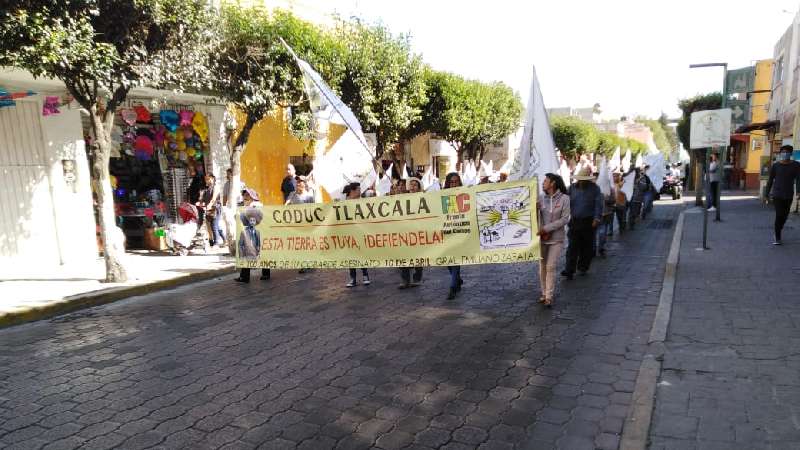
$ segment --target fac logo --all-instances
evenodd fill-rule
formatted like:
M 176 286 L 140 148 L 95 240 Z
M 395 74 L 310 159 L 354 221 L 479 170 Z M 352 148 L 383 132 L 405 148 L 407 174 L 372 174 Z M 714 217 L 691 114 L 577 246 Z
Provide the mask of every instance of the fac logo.
M 470 210 L 470 198 L 469 194 L 463 193 L 462 194 L 446 196 L 441 197 L 443 214 L 456 214 L 465 213 Z

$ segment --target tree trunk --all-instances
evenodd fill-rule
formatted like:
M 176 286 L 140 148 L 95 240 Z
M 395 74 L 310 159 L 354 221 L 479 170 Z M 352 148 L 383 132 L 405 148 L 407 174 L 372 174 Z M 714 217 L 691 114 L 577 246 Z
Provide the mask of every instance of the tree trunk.
M 93 181 L 98 190 L 98 198 L 99 218 L 106 270 L 105 282 L 116 283 L 127 281 L 127 274 L 120 257 L 124 252 L 124 248 L 117 247 L 118 228 L 115 220 L 113 191 L 110 182 L 110 174 L 109 163 L 111 148 L 111 139 L 110 134 L 113 124 L 114 112 L 106 112 L 105 123 L 97 114 L 97 109 L 95 105 L 90 111 L 92 130 L 95 138 L 96 152 L 92 174 Z
M 232 172 L 231 180 L 227 194 L 227 203 L 225 206 L 225 216 L 227 230 L 226 237 L 231 255 L 235 255 L 237 246 L 235 237 L 237 201 L 239 194 L 238 190 L 240 185 L 241 175 L 241 156 L 249 139 L 249 135 L 256 122 L 248 116 L 243 128 L 234 142 L 232 132 L 227 141 L 230 159 L 230 168 Z

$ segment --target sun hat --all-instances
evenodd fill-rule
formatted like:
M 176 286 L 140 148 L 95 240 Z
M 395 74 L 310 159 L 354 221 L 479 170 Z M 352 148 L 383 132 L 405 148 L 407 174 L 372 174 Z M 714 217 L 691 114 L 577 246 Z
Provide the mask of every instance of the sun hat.
M 592 168 L 588 165 L 581 168 L 573 177 L 577 181 L 593 181 L 597 178 L 592 174 Z
M 249 207 L 244 210 L 241 214 L 240 218 L 241 218 L 243 224 L 249 225 L 249 219 L 254 218 L 257 226 L 263 219 L 263 214 L 261 210 L 253 207 Z

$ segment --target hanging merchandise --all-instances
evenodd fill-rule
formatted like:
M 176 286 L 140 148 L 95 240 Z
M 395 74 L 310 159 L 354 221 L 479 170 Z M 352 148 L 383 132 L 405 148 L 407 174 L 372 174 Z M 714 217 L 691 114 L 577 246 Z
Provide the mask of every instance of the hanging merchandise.
M 179 112 L 180 120 L 180 126 L 185 127 L 191 127 L 192 123 L 192 120 L 194 116 L 194 111 L 183 110 Z
M 153 141 L 146 135 L 141 135 L 136 138 L 134 143 L 134 147 L 137 152 L 142 152 L 147 154 L 149 159 L 153 155 L 154 151 Z
M 145 106 L 141 105 L 134 106 L 134 110 L 137 116 L 136 121 L 140 123 L 150 123 L 152 119 L 151 114 Z
M 54 114 L 59 114 L 60 112 L 58 108 L 60 105 L 60 97 L 56 96 L 45 96 L 43 104 L 43 110 L 42 112 L 43 116 L 46 116 Z
M 136 124 L 137 116 L 136 112 L 131 109 L 124 109 L 120 111 L 121 118 L 128 126 L 132 126 Z
M 164 148 L 164 143 L 165 145 L 167 131 L 165 127 L 161 125 L 157 125 L 154 130 L 154 135 L 153 137 L 156 148 Z
M 163 110 L 159 112 L 159 117 L 161 122 L 168 130 L 173 132 L 177 130 L 179 121 L 179 117 L 177 112 L 173 110 Z
M 26 97 L 36 95 L 36 93 L 30 90 L 23 92 L 17 92 L 13 93 L 8 91 L 5 89 L 0 87 L 0 107 L 6 107 L 16 105 L 15 100 Z
M 202 112 L 196 112 L 193 117 L 191 125 L 199 137 L 201 141 L 205 142 L 208 137 L 208 124 L 206 118 Z

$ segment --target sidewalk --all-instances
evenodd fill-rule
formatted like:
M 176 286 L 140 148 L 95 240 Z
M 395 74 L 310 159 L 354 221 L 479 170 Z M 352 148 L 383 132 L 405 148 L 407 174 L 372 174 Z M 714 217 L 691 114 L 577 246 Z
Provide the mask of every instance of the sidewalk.
M 800 216 L 792 213 L 784 231 L 784 246 L 771 246 L 774 213 L 772 208 L 761 204 L 757 198 L 739 195 L 722 197 L 722 222 L 709 222 L 709 250 L 701 252 L 702 214 L 687 211 L 670 322 L 665 348 L 663 366 L 656 393 L 656 404 L 650 431 L 650 450 L 749 449 L 800 449 L 800 279 Z
M 91 305 L 106 303 L 121 298 L 211 277 L 232 271 L 233 261 L 226 250 L 214 249 L 207 255 L 173 256 L 164 252 L 135 251 L 127 253 L 125 262 L 128 273 L 129 282 L 108 284 L 101 282 L 105 275 L 104 259 L 98 258 L 92 266 L 72 269 L 59 268 L 55 269 L 26 266 L 6 271 L 0 276 L 0 327 L 47 317 Z

